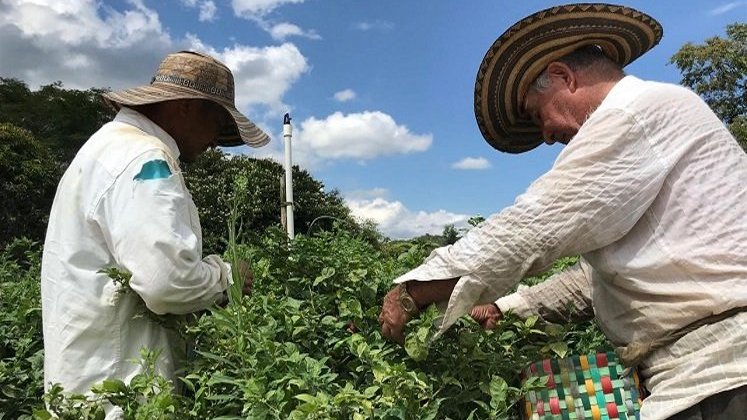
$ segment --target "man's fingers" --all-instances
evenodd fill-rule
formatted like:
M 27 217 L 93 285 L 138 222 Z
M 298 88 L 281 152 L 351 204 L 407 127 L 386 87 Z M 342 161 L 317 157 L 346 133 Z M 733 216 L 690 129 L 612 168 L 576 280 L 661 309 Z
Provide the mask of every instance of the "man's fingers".
M 381 326 L 382 335 L 387 338 L 399 344 L 404 345 L 404 330 L 403 326 L 396 325 L 385 322 Z
M 250 295 L 252 290 L 253 284 L 253 273 L 249 264 L 249 263 L 241 259 L 238 263 L 238 269 L 240 274 L 243 281 L 242 292 L 245 295 Z
M 484 305 L 480 305 L 475 307 L 471 310 L 470 315 L 482 328 L 486 330 L 493 329 L 497 326 L 497 322 L 501 317 L 501 313 L 497 309 L 494 304 L 488 304 Z
M 389 326 L 389 337 L 395 342 L 401 344 L 399 345 L 404 345 L 404 333 L 403 328 L 391 326 Z
M 382 335 L 388 339 L 402 345 L 404 344 L 404 328 L 409 318 L 402 307 L 399 301 L 399 286 L 396 286 L 390 290 L 384 298 L 381 312 L 379 316 L 379 322 L 381 326 Z
M 481 323 L 485 321 L 489 316 L 488 312 L 484 306 L 477 306 L 472 309 L 470 316 L 478 322 Z
M 379 316 L 379 320 L 381 327 L 381 331 L 383 336 L 395 342 L 402 344 L 404 343 L 403 331 L 403 327 L 398 325 L 390 320 L 390 319 L 384 312 Z
M 476 307 L 472 309 L 470 313 L 470 317 L 479 322 L 480 320 L 479 312 L 479 308 Z
M 399 342 L 397 338 L 397 334 L 394 327 L 390 324 L 386 322 L 382 324 L 382 335 L 387 338 L 393 341 Z
M 392 326 L 391 330 L 393 337 L 397 342 L 404 342 L 404 330 L 403 326 L 398 325 L 393 327 Z

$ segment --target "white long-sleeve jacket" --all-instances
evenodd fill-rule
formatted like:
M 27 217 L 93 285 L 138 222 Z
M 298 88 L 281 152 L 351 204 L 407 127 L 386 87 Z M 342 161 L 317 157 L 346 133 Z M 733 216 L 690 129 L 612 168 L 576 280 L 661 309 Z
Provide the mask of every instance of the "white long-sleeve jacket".
M 557 257 L 582 255 L 582 263 L 564 275 L 566 290 L 556 289 L 560 295 L 587 283 L 595 317 L 610 341 L 617 346 L 649 342 L 712 315 L 747 305 L 747 157 L 723 124 L 697 95 L 683 87 L 646 81 L 628 75 L 617 83 L 558 157 L 551 170 L 538 179 L 511 206 L 486 220 L 453 245 L 435 250 L 424 264 L 394 281 L 460 278 L 450 297 L 441 328 L 446 328 L 475 304 L 493 301 L 508 292 L 521 278 L 544 271 Z M 653 352 L 644 362 L 647 384 L 651 393 L 642 406 L 642 419 L 664 419 L 716 393 L 747 384 L 747 312 L 697 330 L 673 344 Z M 536 299 L 522 291 L 506 304 L 520 313 L 537 310 Z M 575 293 L 574 301 L 584 301 L 583 295 Z M 538 297 L 556 298 L 546 293 Z
M 105 125 L 85 143 L 60 181 L 51 211 L 43 254 L 41 287 L 43 317 L 45 385 L 61 383 L 66 391 L 81 393 L 90 391 L 91 386 L 107 378 L 118 378 L 127 382 L 139 372 L 139 351 L 143 347 L 162 351 L 156 370 L 165 377 L 172 378 L 180 345 L 173 333 L 136 312 L 137 298 L 142 298 L 148 309 L 157 314 L 183 314 L 207 308 L 219 298 L 227 287 L 231 269 L 217 256 L 202 257 L 202 239 L 197 210 L 185 185 L 178 163 L 179 150 L 173 138 L 147 118 L 131 109 L 123 108 L 112 122 Z M 131 292 L 117 296 L 117 286 L 100 269 L 114 267 L 131 272 L 130 285 L 137 295 Z

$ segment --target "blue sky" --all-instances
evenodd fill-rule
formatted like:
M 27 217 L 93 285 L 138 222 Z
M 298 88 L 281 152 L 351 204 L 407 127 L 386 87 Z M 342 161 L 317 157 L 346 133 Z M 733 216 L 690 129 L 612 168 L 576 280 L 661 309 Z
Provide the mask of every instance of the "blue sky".
M 425 233 L 440 233 L 447 222 L 461 225 L 473 214 L 489 215 L 509 205 L 535 178 L 550 168 L 562 145 L 544 146 L 522 155 L 499 154 L 482 139 L 473 116 L 473 93 L 476 71 L 488 47 L 510 24 L 538 10 L 563 3 L 546 1 L 467 0 L 375 0 L 172 0 L 166 1 L 0 0 L 0 76 L 21 78 L 33 88 L 59 80 L 68 88 L 110 87 L 116 89 L 147 83 L 163 55 L 181 49 L 198 49 L 212 54 L 231 67 L 237 80 L 237 106 L 274 137 L 265 149 L 236 148 L 228 151 L 282 159 L 282 114 L 290 111 L 294 125 L 294 160 L 323 182 L 328 189 L 339 189 L 357 215 L 376 220 L 384 233 L 392 237 L 409 237 Z M 639 0 L 620 2 L 652 15 L 662 23 L 665 37 L 657 47 L 627 68 L 627 72 L 643 78 L 678 83 L 680 74 L 667 60 L 686 42 L 701 43 L 711 36 L 723 36 L 726 24 L 747 21 L 747 1 Z

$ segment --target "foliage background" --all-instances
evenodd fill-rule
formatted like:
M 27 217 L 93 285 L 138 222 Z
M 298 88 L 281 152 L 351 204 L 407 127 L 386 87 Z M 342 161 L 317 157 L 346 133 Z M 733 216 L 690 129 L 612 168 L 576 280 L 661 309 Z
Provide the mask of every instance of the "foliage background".
M 95 387 L 96 397 L 66 396 L 57 387 L 45 397 L 61 418 L 96 418 L 105 400 L 127 408 L 130 418 L 320 418 L 411 418 L 504 418 L 517 416 L 515 404 L 530 384 L 522 388 L 518 374 L 529 361 L 553 354 L 562 355 L 569 351 L 585 352 L 606 346 L 604 338 L 592 323 L 546 326 L 533 319 L 523 321 L 509 315 L 494 331 L 486 332 L 466 317 L 436 342 L 429 343 L 437 313 L 434 308 L 409 325 L 405 349 L 382 338 L 377 318 L 380 302 L 392 278 L 419 264 L 431 249 L 418 245 L 391 250 L 388 244 L 374 244 L 346 226 L 308 236 L 300 235 L 289 248 L 284 232 L 270 227 L 255 243 L 238 244 L 236 251 L 251 262 L 255 273 L 255 293 L 223 308 L 214 308 L 188 323 L 180 323 L 179 329 L 190 344 L 191 356 L 181 373 L 182 383 L 174 384 L 147 373 L 129 385 L 110 380 Z M 19 240 L 2 253 L 0 277 L 3 343 L 0 370 L 0 412 L 12 419 L 38 410 L 42 393 L 41 361 L 42 356 L 38 278 L 39 270 L 39 246 Z M 565 259 L 555 266 L 556 271 L 573 262 Z M 172 389 L 185 389 L 184 395 L 172 396 Z M 144 364 L 155 356 L 144 353 Z
M 681 83 L 698 93 L 727 125 L 743 149 L 747 150 L 747 23 L 735 23 L 726 27 L 726 38 L 716 37 L 709 38 L 701 45 L 687 43 L 670 59 L 677 66 L 682 73 Z
M 226 249 L 226 236 L 228 221 L 227 209 L 233 193 L 234 181 L 241 177 L 248 180 L 245 198 L 241 197 L 237 211 L 240 216 L 241 234 L 239 241 L 247 241 L 251 235 L 261 232 L 268 227 L 281 225 L 279 216 L 281 206 L 279 177 L 285 172 L 281 164 L 268 159 L 255 159 L 240 155 L 230 156 L 214 149 L 202 155 L 198 161 L 186 167 L 185 178 L 187 185 L 200 212 L 200 220 L 203 230 L 203 244 L 204 252 L 222 254 Z M 351 228 L 367 230 L 372 239 L 378 236 L 373 229 L 360 224 L 354 220 L 342 197 L 336 189 L 326 193 L 324 184 L 315 179 L 306 171 L 293 166 L 294 194 L 294 216 L 296 232 L 306 233 L 313 222 L 313 229 L 329 230 L 335 220 L 348 224 Z

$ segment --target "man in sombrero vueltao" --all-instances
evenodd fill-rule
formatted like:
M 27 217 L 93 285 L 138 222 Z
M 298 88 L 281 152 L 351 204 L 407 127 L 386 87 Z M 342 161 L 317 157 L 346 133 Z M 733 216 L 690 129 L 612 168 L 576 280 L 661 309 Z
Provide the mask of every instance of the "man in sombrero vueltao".
M 444 330 L 468 312 L 488 328 L 508 309 L 521 316 L 538 315 L 548 320 L 558 319 L 571 302 L 580 314 L 593 314 L 625 364 L 638 367 L 650 394 L 643 402 L 640 414 L 642 419 L 747 419 L 747 196 L 747 157 L 725 126 L 696 94 L 680 86 L 642 80 L 624 73 L 622 68 L 656 45 L 663 34 L 660 24 L 646 14 L 620 5 L 563 5 L 536 13 L 514 24 L 490 47 L 478 71 L 475 92 L 475 112 L 479 128 L 491 147 L 514 154 L 531 150 L 543 142 L 567 144 L 550 170 L 534 182 L 513 204 L 487 219 L 455 244 L 436 249 L 422 265 L 394 280 L 395 286 L 385 297 L 379 319 L 385 336 L 402 343 L 404 325 L 432 301 L 446 304 L 440 331 Z M 523 278 L 544 271 L 559 257 L 581 255 L 580 262 L 541 285 L 502 297 Z
M 84 393 L 103 380 L 117 378 L 127 382 L 142 369 L 136 362 L 143 347 L 161 352 L 156 367 L 157 373 L 172 379 L 182 345 L 171 331 L 138 314 L 137 302 L 142 299 L 149 310 L 157 314 L 185 314 L 205 309 L 224 299 L 231 277 L 231 268 L 216 255 L 202 256 L 202 235 L 197 210 L 187 189 L 180 169 L 179 160 L 191 162 L 210 147 L 246 145 L 258 147 L 268 143 L 269 137 L 235 108 L 233 75 L 226 66 L 209 56 L 193 52 L 185 51 L 169 55 L 162 61 L 150 85 L 104 94 L 105 101 L 119 111 L 116 117 L 91 136 L 77 154 L 60 181 L 51 211 L 43 254 L 41 287 L 43 318 L 45 386 L 59 382 L 67 392 Z M 120 287 L 99 270 L 112 267 L 132 273 L 129 285 L 134 293 L 118 293 Z M 238 269 L 244 280 L 244 294 L 251 291 L 251 272 L 241 263 Z M 116 418 L 117 413 L 110 409 L 107 418 Z

